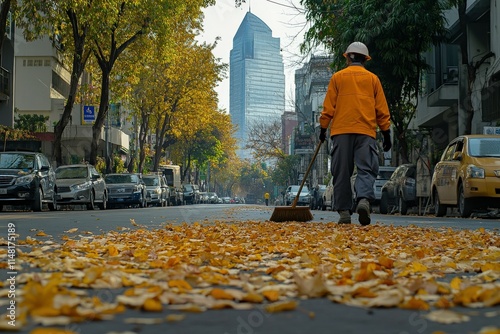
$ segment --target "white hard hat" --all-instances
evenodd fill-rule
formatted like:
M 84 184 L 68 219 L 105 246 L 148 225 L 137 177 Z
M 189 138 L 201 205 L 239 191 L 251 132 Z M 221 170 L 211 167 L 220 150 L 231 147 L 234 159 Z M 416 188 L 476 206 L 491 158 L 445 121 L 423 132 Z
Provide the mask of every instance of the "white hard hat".
M 347 54 L 352 53 L 356 53 L 364 55 L 366 58 L 366 60 L 370 60 L 372 58 L 369 56 L 369 52 L 368 49 L 364 43 L 356 41 L 350 44 L 343 55 L 345 57 L 347 57 Z

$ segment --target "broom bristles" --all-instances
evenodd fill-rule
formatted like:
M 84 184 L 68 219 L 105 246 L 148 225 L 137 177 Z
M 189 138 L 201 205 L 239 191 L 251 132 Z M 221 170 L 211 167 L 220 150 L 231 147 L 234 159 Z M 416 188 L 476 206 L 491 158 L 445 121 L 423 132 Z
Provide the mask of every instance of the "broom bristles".
M 290 221 L 305 222 L 309 221 L 313 219 L 313 215 L 310 211 L 308 206 L 290 207 L 275 207 L 272 215 L 269 221 L 278 222 L 285 222 Z

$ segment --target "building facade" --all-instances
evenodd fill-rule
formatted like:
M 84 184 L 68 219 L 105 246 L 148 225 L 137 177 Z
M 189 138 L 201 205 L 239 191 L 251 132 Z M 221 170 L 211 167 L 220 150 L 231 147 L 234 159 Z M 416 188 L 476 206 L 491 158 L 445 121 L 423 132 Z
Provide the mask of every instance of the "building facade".
M 47 36 L 33 41 L 27 41 L 23 35 L 22 30 L 16 26 L 13 30 L 12 45 L 10 50 L 10 44 L 4 45 L 4 52 L 12 51 L 7 57 L 1 57 L 7 61 L 11 59 L 12 64 L 11 71 L 7 71 L 11 81 L 9 93 L 9 97 L 6 102 L 12 105 L 4 105 L 3 100 L 1 106 L 1 124 L 12 127 L 14 123 L 15 115 L 32 114 L 48 116 L 46 127 L 49 132 L 53 132 L 54 126 L 62 116 L 66 100 L 69 94 L 70 82 L 70 71 L 62 62 L 57 44 Z M 70 124 L 66 127 L 63 133 L 62 145 L 63 163 L 74 163 L 89 159 L 93 120 L 89 115 L 88 111 L 92 111 L 94 119 L 99 107 L 85 102 L 81 104 L 75 104 L 72 111 Z M 129 147 L 129 135 L 122 131 L 122 125 L 116 122 L 113 112 L 109 112 L 110 116 L 110 124 L 102 130 L 99 155 L 104 156 L 108 148 L 110 152 L 127 152 Z M 52 153 L 52 146 L 50 142 L 50 145 L 43 145 L 45 154 L 50 157 Z M 86 79 L 90 78 L 84 74 L 82 80 Z
M 458 10 L 454 8 L 446 12 L 445 16 L 449 25 L 450 37 L 450 42 L 435 47 L 425 55 L 428 63 L 433 69 L 422 76 L 422 92 L 418 105 L 415 123 L 418 128 L 427 130 L 430 136 L 430 142 L 436 147 L 438 152 L 446 146 L 450 140 L 459 135 L 469 132 L 475 134 L 484 132 L 487 127 L 500 126 L 500 7 L 497 0 L 468 0 L 467 4 L 466 17 L 466 32 L 460 30 Z M 475 76 L 471 89 L 471 94 L 469 99 L 467 92 L 469 84 L 467 69 L 465 64 L 473 65 L 475 72 Z M 464 34 L 467 39 L 468 59 L 462 59 L 462 54 L 459 43 Z M 466 106 L 472 106 L 474 113 L 469 131 L 468 130 Z
M 333 60 L 331 57 L 313 55 L 306 64 L 295 72 L 295 103 L 298 125 L 294 132 L 292 149 L 291 154 L 296 154 L 301 155 L 301 160 L 299 176 L 306 171 L 318 142 L 319 128 L 319 116 L 322 111 L 325 97 L 329 82 L 333 72 L 330 66 Z M 308 184 L 312 185 L 325 184 L 329 176 L 329 166 L 328 141 L 326 141 L 318 155 L 308 177 Z
M 250 158 L 250 152 L 244 149 L 250 128 L 253 122 L 269 122 L 280 119 L 285 110 L 285 79 L 283 59 L 280 50 L 280 39 L 272 36 L 272 31 L 263 21 L 251 12 L 247 12 L 233 39 L 233 46 L 230 52 L 230 75 L 229 79 L 230 87 L 229 109 L 232 122 L 236 127 L 236 137 L 239 145 L 238 154 L 241 158 Z

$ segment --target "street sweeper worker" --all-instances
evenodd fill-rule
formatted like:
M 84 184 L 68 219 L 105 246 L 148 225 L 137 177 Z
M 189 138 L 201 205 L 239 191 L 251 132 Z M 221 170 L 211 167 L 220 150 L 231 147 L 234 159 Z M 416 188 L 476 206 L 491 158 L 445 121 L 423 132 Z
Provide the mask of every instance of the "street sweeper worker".
M 346 59 L 347 67 L 333 74 L 330 81 L 323 105 L 323 109 L 319 119 L 321 129 L 319 138 L 322 143 L 326 139 L 327 128 L 330 127 L 331 148 L 330 153 L 332 157 L 331 170 L 333 180 L 334 196 L 333 210 L 337 211 L 340 216 L 338 224 L 350 224 L 353 205 L 353 198 L 350 180 L 355 166 L 357 167 L 357 174 L 354 186 L 356 197 L 355 202 L 360 224 L 365 225 L 370 224 L 370 204 L 375 198 L 373 186 L 378 173 L 379 165 L 376 137 L 377 125 L 383 135 L 383 149 L 386 153 L 391 149 L 390 122 L 390 115 L 388 106 L 382 86 L 378 76 L 366 69 L 364 65 L 371 58 L 367 46 L 360 42 L 353 42 L 347 48 L 343 55 Z

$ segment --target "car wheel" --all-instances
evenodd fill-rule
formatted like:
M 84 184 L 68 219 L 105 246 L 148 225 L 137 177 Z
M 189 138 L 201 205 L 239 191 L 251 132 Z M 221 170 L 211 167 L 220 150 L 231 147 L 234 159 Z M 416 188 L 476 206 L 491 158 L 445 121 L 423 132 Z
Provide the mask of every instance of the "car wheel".
M 388 212 L 388 196 L 387 192 L 383 192 L 381 196 L 379 207 L 379 210 L 381 214 L 387 214 Z
M 35 191 L 34 198 L 32 205 L 32 210 L 37 212 L 42 211 L 42 198 L 43 196 L 41 188 L 38 187 Z
M 446 206 L 441 204 L 439 198 L 439 196 L 437 190 L 435 190 L 433 195 L 434 199 L 434 203 L 435 215 L 437 217 L 442 217 L 446 214 L 447 210 L 447 208 Z
M 56 211 L 57 209 L 57 205 L 55 192 L 54 191 L 52 198 L 52 202 L 50 202 L 48 203 L 48 207 L 50 211 Z
M 103 197 L 102 202 L 98 205 L 100 210 L 106 210 L 107 208 L 107 194 L 106 191 L 103 195 Z
M 94 210 L 95 208 L 95 196 L 93 191 L 91 188 L 89 196 L 89 201 L 86 206 L 87 208 L 87 210 Z
M 458 197 L 459 201 L 458 206 L 461 217 L 466 218 L 470 217 L 471 214 L 474 208 L 471 199 L 465 198 L 463 186 L 463 184 L 460 184 Z
M 400 214 L 403 215 L 407 215 L 408 208 L 407 205 L 406 201 L 404 200 L 402 196 L 399 196 L 399 206 Z

